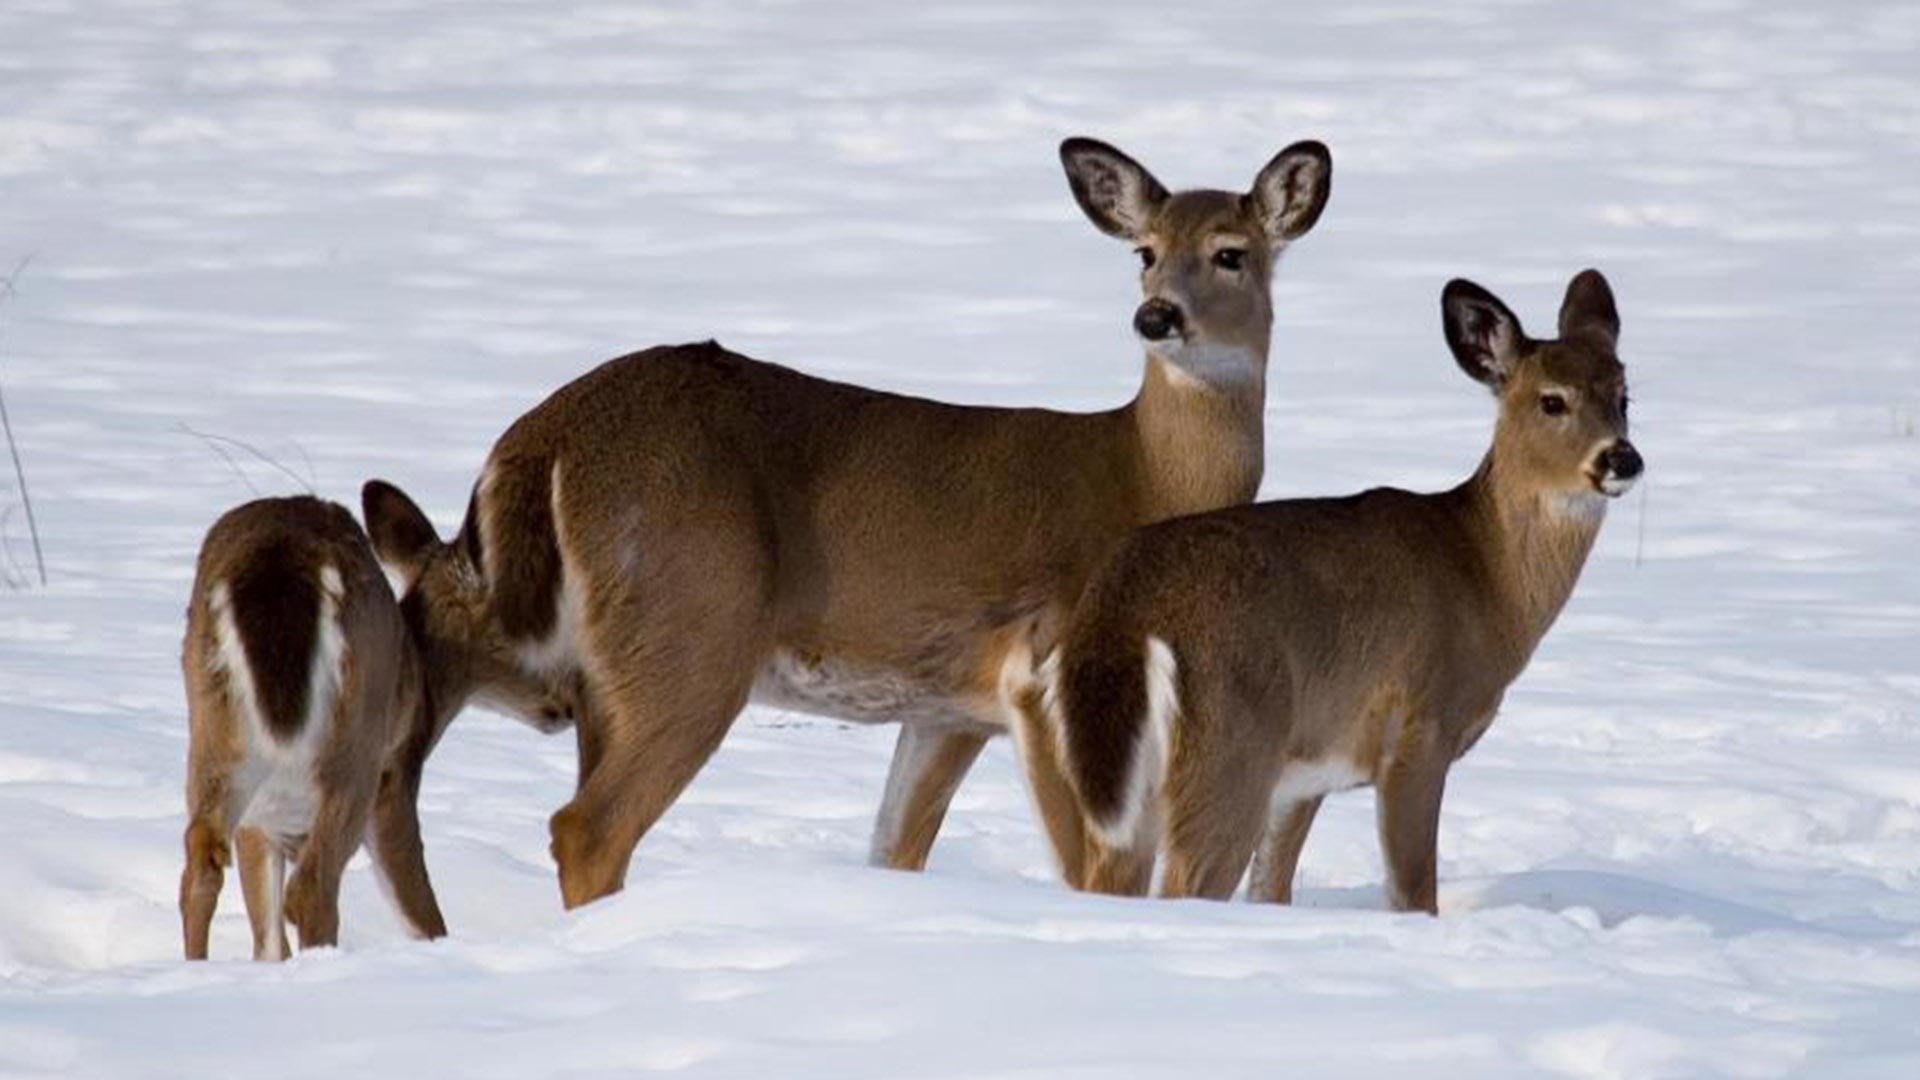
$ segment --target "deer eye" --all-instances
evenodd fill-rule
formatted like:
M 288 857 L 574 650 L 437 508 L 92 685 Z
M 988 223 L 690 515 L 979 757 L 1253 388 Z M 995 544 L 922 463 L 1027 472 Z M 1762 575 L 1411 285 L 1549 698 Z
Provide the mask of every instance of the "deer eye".
M 1243 268 L 1247 252 L 1243 249 L 1235 248 L 1223 248 L 1214 253 L 1213 260 L 1216 265 L 1223 269 L 1236 271 Z
M 1136 249 L 1136 253 L 1141 259 L 1143 269 L 1150 269 L 1155 265 L 1156 259 L 1156 255 L 1150 247 L 1142 246 Z
M 1559 416 L 1565 414 L 1568 408 L 1566 399 L 1561 393 L 1543 393 L 1540 398 L 1540 406 L 1543 413 L 1550 416 Z

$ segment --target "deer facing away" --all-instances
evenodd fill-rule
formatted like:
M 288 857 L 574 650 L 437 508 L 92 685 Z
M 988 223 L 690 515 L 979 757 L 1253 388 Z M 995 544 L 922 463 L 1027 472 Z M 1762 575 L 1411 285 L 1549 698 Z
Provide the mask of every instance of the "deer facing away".
M 1198 515 L 1140 529 L 1091 582 L 1055 650 L 1029 679 L 1012 668 L 1005 687 L 1025 760 L 1045 784 L 1063 770 L 1075 798 L 1048 831 L 1082 838 L 1087 850 L 1064 860 L 1070 885 L 1137 896 L 1148 891 L 1159 858 L 1163 895 L 1226 898 L 1252 862 L 1250 898 L 1288 903 L 1300 850 L 1326 793 L 1373 784 L 1389 900 L 1394 909 L 1435 912 L 1438 823 L 1447 769 L 1485 733 L 1503 697 L 1568 598 L 1603 519 L 1606 501 L 1627 491 L 1643 467 L 1628 437 L 1625 372 L 1615 353 L 1619 323 L 1610 287 L 1591 269 L 1573 278 L 1561 307 L 1558 340 L 1531 340 L 1505 305 L 1477 285 L 1456 279 L 1442 293 L 1444 332 L 1459 366 L 1493 390 L 1500 408 L 1491 448 L 1467 482 L 1434 495 L 1382 488 L 1349 497 L 1277 501 Z
M 383 561 L 405 573 L 425 624 L 483 654 L 517 657 L 516 677 L 583 683 L 577 793 L 550 821 L 563 900 L 573 907 L 620 889 L 635 845 L 699 770 L 749 699 L 858 721 L 902 723 L 873 843 L 878 864 L 921 867 L 957 785 L 989 737 L 1006 726 L 997 686 L 1004 656 L 1029 625 L 1065 608 L 1108 548 L 1142 522 L 1251 500 L 1261 477 L 1265 374 L 1271 326 L 1270 274 L 1281 249 L 1313 227 L 1327 198 L 1331 159 L 1319 143 L 1301 142 L 1276 155 L 1245 194 L 1203 190 L 1171 193 L 1134 160 L 1095 140 L 1069 139 L 1060 150 L 1074 196 L 1097 227 L 1140 250 L 1144 299 L 1133 319 L 1148 352 L 1141 391 L 1129 405 L 1098 414 L 956 406 L 829 382 L 706 344 L 654 348 L 609 362 L 565 386 L 511 426 L 491 451 L 456 540 L 442 543 L 423 514 L 399 492 L 368 505 L 368 523 Z
M 189 708 L 188 815 L 180 900 L 186 958 L 206 959 L 211 918 L 236 846 L 256 959 L 284 959 L 288 952 L 285 922 L 295 923 L 302 948 L 337 943 L 340 875 L 352 854 L 365 842 L 388 894 L 415 937 L 439 937 L 447 931 L 426 871 L 415 810 L 421 766 L 455 710 L 435 704 L 456 697 L 470 668 L 414 634 L 417 613 L 402 612 L 361 528 L 344 508 L 321 499 L 260 499 L 223 514 L 203 541 L 190 599 L 182 662 Z M 545 687 L 500 677 L 491 683 L 528 712 L 566 707 L 564 699 L 545 696 Z

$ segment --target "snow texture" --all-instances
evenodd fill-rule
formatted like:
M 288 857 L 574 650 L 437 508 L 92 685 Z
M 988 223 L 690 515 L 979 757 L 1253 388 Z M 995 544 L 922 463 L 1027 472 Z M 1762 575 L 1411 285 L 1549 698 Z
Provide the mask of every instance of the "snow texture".
M 373 0 L 7 0 L 0 8 L 0 274 L 32 256 L 0 312 L 0 367 L 45 540 L 52 585 L 36 586 L 13 477 L 0 483 L 0 1076 L 927 1077 L 1903 1077 L 1920 1076 L 1920 6 L 1741 0 L 1134 4 Z M 431 764 L 422 803 L 429 858 L 454 937 L 409 943 L 360 860 L 347 875 L 342 948 L 254 966 L 231 876 L 207 965 L 181 963 L 176 901 L 186 724 L 176 656 L 195 545 L 225 506 L 297 484 L 247 451 L 188 432 L 242 439 L 343 501 L 373 474 L 401 482 L 450 531 L 492 438 L 547 392 L 600 360 L 646 344 L 706 338 L 828 376 L 947 399 L 1090 409 L 1124 401 L 1139 376 L 1133 256 L 1080 218 L 1053 155 L 1076 132 L 1115 141 L 1173 186 L 1243 186 L 1280 146 L 1313 136 L 1335 153 L 1332 203 L 1279 269 L 1266 497 L 1456 482 L 1484 450 L 1491 410 L 1442 345 L 1437 294 L 1450 276 L 1480 280 L 1544 334 L 1573 271 L 1601 266 L 1618 294 L 1646 482 L 1614 508 L 1578 592 L 1488 736 L 1452 775 L 1442 827 L 1440 919 L 1385 914 L 1369 795 L 1333 796 L 1304 854 L 1300 908 L 1083 898 L 1058 886 L 1003 739 L 965 784 L 926 874 L 891 874 L 863 863 L 894 732 L 754 709 L 639 851 L 624 895 L 563 915 L 546 849 L 546 816 L 571 793 L 573 745 L 477 711 L 461 717 Z

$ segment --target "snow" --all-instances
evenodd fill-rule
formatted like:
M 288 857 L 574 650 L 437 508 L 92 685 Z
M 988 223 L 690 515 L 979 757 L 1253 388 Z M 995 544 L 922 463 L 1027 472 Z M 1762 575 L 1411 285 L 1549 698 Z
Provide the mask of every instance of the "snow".
M 0 373 L 34 494 L 53 583 L 37 587 L 11 475 L 0 493 L 0 1076 L 587 1076 L 670 1070 L 697 1077 L 1564 1076 L 1920 1076 L 1920 6 L 1707 0 L 1596 6 L 1513 0 L 1402 4 L 885 3 L 7 0 L 0 21 L 0 275 L 31 255 L 0 311 Z M 1059 138 L 1079 132 L 1116 141 L 1173 186 L 1242 185 L 1286 142 L 1322 138 L 1336 158 L 1331 205 L 1279 270 L 1266 497 L 1455 482 L 1483 451 L 1491 412 L 1440 342 L 1437 293 L 1452 275 L 1480 280 L 1543 333 L 1574 270 L 1602 266 L 1619 296 L 1645 482 L 1614 509 L 1576 596 L 1483 743 L 1453 772 L 1442 826 L 1440 919 L 1385 914 L 1369 794 L 1332 796 L 1306 849 L 1297 908 L 1085 898 L 1058 887 L 1003 740 L 965 784 L 925 875 L 888 874 L 862 865 L 894 731 L 756 710 L 640 849 L 625 894 L 570 916 L 560 911 L 544 820 L 571 793 L 572 743 L 473 711 L 431 762 L 422 804 L 429 859 L 454 937 L 408 943 L 362 862 L 347 875 L 342 948 L 254 966 L 231 877 L 206 966 L 176 959 L 185 715 L 176 659 L 194 547 L 220 509 L 295 481 L 246 450 L 190 433 L 241 439 L 343 501 L 373 474 L 407 486 L 450 531 L 491 439 L 542 395 L 599 360 L 644 344 L 706 338 L 829 376 L 956 400 L 1095 408 L 1122 401 L 1138 380 L 1133 257 L 1079 218 L 1053 156 Z

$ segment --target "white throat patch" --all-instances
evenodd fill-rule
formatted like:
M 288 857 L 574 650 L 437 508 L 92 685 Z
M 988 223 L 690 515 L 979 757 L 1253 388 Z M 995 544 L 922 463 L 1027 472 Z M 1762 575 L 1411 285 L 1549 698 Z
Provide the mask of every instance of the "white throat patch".
M 1149 355 L 1163 361 L 1170 380 L 1175 386 L 1183 389 L 1233 386 L 1256 379 L 1259 374 L 1259 362 L 1250 348 L 1208 343 L 1187 343 L 1183 338 L 1164 341 L 1145 342 Z
M 1605 515 L 1608 498 L 1599 492 L 1588 489 L 1550 492 L 1541 496 L 1542 503 L 1548 514 L 1554 518 L 1573 523 L 1587 523 L 1596 521 Z M 1620 481 L 1627 486 L 1631 486 L 1632 481 Z

